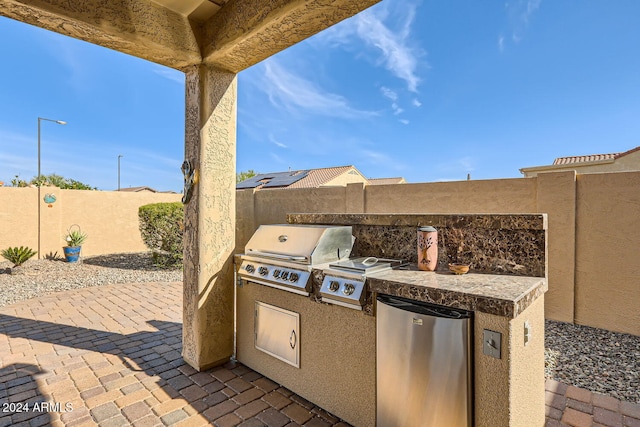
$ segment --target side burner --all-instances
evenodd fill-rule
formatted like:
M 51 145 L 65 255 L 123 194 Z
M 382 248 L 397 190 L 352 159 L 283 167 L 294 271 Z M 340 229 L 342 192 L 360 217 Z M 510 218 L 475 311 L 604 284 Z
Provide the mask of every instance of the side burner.
M 363 257 L 350 259 L 329 264 L 329 267 L 323 270 L 325 276 L 320 291 L 323 302 L 339 305 L 354 309 L 361 310 L 365 302 L 368 290 L 366 284 L 366 280 L 367 274 L 384 271 L 407 265 L 406 261 L 394 259 L 384 259 L 373 257 Z

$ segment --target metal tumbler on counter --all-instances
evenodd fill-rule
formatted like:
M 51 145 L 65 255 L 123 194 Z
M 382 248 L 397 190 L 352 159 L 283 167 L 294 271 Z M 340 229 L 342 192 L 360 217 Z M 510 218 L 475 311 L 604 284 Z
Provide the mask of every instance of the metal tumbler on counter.
M 418 227 L 417 236 L 418 266 L 419 270 L 428 271 L 435 271 L 437 266 L 438 254 L 438 232 L 433 226 L 423 226 Z

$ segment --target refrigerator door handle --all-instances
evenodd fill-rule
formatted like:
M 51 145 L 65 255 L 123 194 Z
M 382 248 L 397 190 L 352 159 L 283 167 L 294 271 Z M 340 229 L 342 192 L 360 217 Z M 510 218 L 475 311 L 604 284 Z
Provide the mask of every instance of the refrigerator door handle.
M 435 317 L 453 319 L 460 319 L 470 317 L 469 314 L 462 310 L 459 311 L 452 308 L 440 307 L 426 303 L 422 303 L 417 302 L 415 303 L 409 302 L 386 295 L 379 295 L 377 298 L 379 302 L 395 308 Z

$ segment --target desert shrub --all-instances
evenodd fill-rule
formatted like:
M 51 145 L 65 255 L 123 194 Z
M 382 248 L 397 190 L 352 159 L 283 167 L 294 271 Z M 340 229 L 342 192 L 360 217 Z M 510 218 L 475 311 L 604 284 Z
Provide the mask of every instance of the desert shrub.
M 14 267 L 18 267 L 35 255 L 37 254 L 37 252 L 28 247 L 20 246 L 22 247 L 10 247 L 6 249 L 1 251 L 0 254 L 4 258 L 14 264 Z
M 178 266 L 182 264 L 183 256 L 183 246 L 184 212 L 183 205 L 179 202 L 173 203 L 158 203 L 141 206 L 138 213 L 139 219 L 139 227 L 143 241 L 148 248 L 152 251 L 154 262 L 160 266 Z

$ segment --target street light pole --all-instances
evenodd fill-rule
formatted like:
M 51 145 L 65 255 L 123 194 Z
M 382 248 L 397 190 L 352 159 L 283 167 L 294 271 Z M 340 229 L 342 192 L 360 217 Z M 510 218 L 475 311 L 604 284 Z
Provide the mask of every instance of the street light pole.
M 38 141 L 37 139 L 38 145 L 38 164 L 37 179 L 40 179 L 41 173 L 41 120 L 53 122 L 62 125 L 66 125 L 67 123 L 65 121 L 49 119 L 45 118 L 38 117 Z
M 122 155 L 118 155 L 118 191 L 120 191 L 120 158 L 125 157 Z
M 38 152 L 38 165 L 36 182 L 38 185 L 38 247 L 38 259 L 42 259 L 41 250 L 41 187 L 42 183 L 41 178 L 41 121 L 48 121 L 63 125 L 67 124 L 65 121 L 49 119 L 40 117 L 38 117 L 38 132 L 37 136 Z

